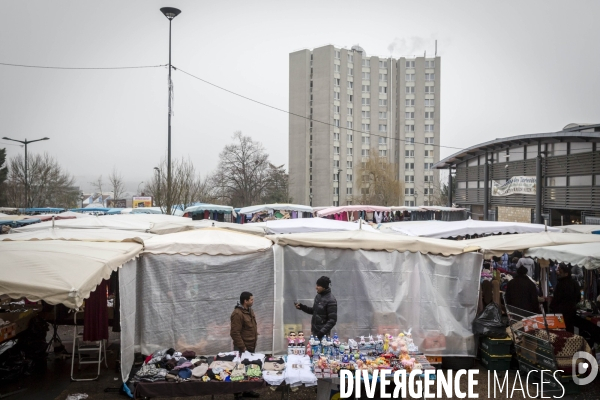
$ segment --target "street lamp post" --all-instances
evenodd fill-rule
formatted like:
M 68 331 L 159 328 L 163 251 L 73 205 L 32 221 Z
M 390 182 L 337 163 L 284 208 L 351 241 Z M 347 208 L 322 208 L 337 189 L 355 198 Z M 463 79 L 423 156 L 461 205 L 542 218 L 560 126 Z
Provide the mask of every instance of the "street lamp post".
M 161 182 L 160 170 L 158 167 L 154 167 L 154 169 L 157 174 L 157 191 L 156 196 L 154 196 L 156 199 L 155 203 L 162 203 L 161 195 L 160 190 L 160 180 Z M 157 205 L 160 207 L 160 204 Z
M 169 21 L 169 43 L 168 86 L 168 148 L 167 171 L 167 207 L 169 210 L 171 206 L 170 202 L 171 192 L 171 126 L 172 104 L 171 94 L 172 92 L 171 69 L 171 23 L 174 18 L 182 12 L 179 9 L 170 7 L 164 7 L 159 10 L 166 16 Z
M 137 191 L 138 195 L 141 195 L 140 189 L 140 185 L 145 182 L 143 181 L 141 181 L 138 185 Z
M 81 209 L 83 209 L 83 203 L 86 197 L 83 193 L 83 191 L 80 195 L 81 203 Z
M 3 140 L 8 140 L 18 142 L 24 144 L 25 150 L 25 189 L 26 195 L 25 208 L 29 208 L 29 199 L 28 194 L 29 194 L 28 171 L 28 160 L 27 145 L 34 142 L 46 140 L 50 140 L 48 139 L 50 138 L 46 137 L 39 139 L 28 141 L 26 138 L 24 141 L 13 139 L 7 137 L 3 137 Z

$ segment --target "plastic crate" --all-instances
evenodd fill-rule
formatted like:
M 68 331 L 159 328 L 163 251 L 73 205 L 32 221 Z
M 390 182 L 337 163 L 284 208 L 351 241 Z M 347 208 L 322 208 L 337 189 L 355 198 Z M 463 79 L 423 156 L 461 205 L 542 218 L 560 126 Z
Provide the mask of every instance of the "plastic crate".
M 574 383 L 571 374 L 561 375 L 563 374 L 554 375 L 555 370 L 548 370 L 547 368 L 531 363 L 526 359 L 519 357 L 519 371 L 523 374 L 527 374 L 531 371 L 536 371 L 530 375 L 533 379 L 540 383 L 542 375 L 542 371 L 543 369 L 544 391 L 544 395 L 549 394 L 557 394 L 559 397 L 563 390 L 565 395 L 576 394 L 580 393 L 580 386 Z M 580 377 L 583 375 L 577 375 Z
M 493 355 L 489 354 L 482 350 L 481 353 L 481 362 L 485 368 L 491 371 L 507 371 L 510 369 L 510 365 L 512 357 L 510 354 L 506 355 Z
M 504 339 L 494 339 L 485 337 L 481 339 L 480 346 L 481 350 L 491 355 L 502 355 L 502 356 L 510 354 L 510 348 L 513 340 L 509 337 Z

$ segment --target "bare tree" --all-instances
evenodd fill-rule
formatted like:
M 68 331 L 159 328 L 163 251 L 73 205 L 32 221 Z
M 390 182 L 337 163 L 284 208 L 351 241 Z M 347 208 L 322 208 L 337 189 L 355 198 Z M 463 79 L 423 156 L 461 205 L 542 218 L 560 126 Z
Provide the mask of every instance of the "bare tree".
M 395 206 L 403 203 L 403 192 L 404 184 L 397 179 L 397 168 L 396 164 L 390 163 L 386 157 L 379 157 L 375 150 L 371 150 L 370 154 L 367 160 L 362 162 L 361 166 L 358 170 L 358 185 L 361 189 L 361 194 L 358 200 L 360 204 L 365 204 L 387 206 Z
M 104 196 L 103 193 L 102 188 L 104 184 L 102 175 L 101 175 L 94 181 L 89 184 L 100 194 L 101 202 L 102 200 L 102 205 L 105 206 Z
M 431 195 L 431 205 L 442 206 L 448 206 L 449 189 L 448 184 L 443 182 L 433 180 L 430 186 L 425 185 L 426 189 L 428 186 L 429 188 L 429 193 L 433 192 Z M 457 181 L 453 178 L 452 185 L 453 189 L 452 190 L 455 195 L 457 186 Z
M 8 177 L 4 186 L 6 190 L 5 196 L 7 205 L 18 207 L 56 207 L 71 208 L 77 206 L 78 198 L 78 188 L 74 186 L 74 178 L 59 165 L 57 161 L 46 153 L 42 154 L 29 155 L 28 170 L 29 192 L 29 205 L 25 198 L 25 161 L 24 156 L 20 155 L 10 159 Z
M 213 178 L 213 182 L 217 184 L 216 190 L 222 192 L 223 200 L 227 199 L 229 204 L 236 206 L 243 206 L 254 205 L 261 201 L 269 182 L 269 166 L 268 157 L 263 146 L 260 142 L 253 141 L 251 137 L 242 135 L 241 131 L 236 131 L 233 136 L 234 143 L 225 146 L 219 156 L 218 173 L 218 178 Z
M 153 197 L 155 205 L 160 207 L 164 213 L 172 214 L 176 207 L 183 209 L 197 202 L 212 202 L 214 198 L 211 191 L 208 178 L 202 179 L 200 175 L 196 173 L 195 168 L 191 160 L 183 158 L 172 162 L 172 174 L 171 197 L 167 196 L 167 176 L 166 172 L 167 168 L 166 161 L 162 161 L 157 171 L 145 186 L 144 191 Z M 169 209 L 168 200 L 172 203 L 171 212 Z
M 116 167 L 113 167 L 113 171 L 109 174 L 108 178 L 109 182 L 113 189 L 113 199 L 120 199 L 124 192 L 124 185 L 122 175 L 117 171 Z

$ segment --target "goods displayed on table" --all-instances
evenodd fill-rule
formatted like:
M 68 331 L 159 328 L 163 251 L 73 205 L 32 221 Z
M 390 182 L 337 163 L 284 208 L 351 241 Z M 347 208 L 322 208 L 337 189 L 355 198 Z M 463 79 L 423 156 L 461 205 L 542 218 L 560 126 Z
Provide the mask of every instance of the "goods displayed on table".
M 153 382 L 160 381 L 183 382 L 191 380 L 233 382 L 262 380 L 262 368 L 266 356 L 262 354 L 245 352 L 240 355 L 238 351 L 232 352 L 220 353 L 214 357 L 197 356 L 193 351 L 178 352 L 171 348 L 155 352 L 146 358 L 145 362 L 133 378 L 134 381 Z
M 192 351 L 179 352 L 172 348 L 158 351 L 147 357 L 144 363 L 132 379 L 138 382 L 149 382 L 168 381 L 172 382 L 201 381 L 235 382 L 264 381 L 271 385 L 279 385 L 285 383 L 291 386 L 315 386 L 319 378 L 338 378 L 340 370 L 367 370 L 371 376 L 375 369 L 405 370 L 409 373 L 413 370 L 430 371 L 435 372 L 434 368 L 413 342 L 411 329 L 395 337 L 389 334 L 356 338 L 349 338 L 346 342 L 342 342 L 336 332 L 333 337 L 325 336 L 320 340 L 312 335 L 307 342 L 302 332 L 288 334 L 288 354 L 280 357 L 268 357 L 263 354 L 245 352 L 241 354 L 237 351 L 221 353 L 213 357 L 199 356 Z

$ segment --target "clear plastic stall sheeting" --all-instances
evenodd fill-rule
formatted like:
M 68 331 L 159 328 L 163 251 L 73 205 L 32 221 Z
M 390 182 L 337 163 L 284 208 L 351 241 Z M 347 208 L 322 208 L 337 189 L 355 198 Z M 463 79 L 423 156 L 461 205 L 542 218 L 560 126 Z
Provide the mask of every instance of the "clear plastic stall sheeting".
M 316 280 L 324 274 L 332 279 L 332 291 L 338 302 L 338 321 L 332 333 L 337 332 L 344 342 L 347 338 L 388 333 L 395 336 L 411 328 L 415 343 L 426 355 L 451 356 L 476 356 L 475 342 L 471 326 L 476 314 L 479 292 L 479 281 L 482 259 L 482 255 L 478 253 L 466 253 L 450 257 L 408 252 L 362 251 L 284 246 L 275 245 L 276 273 L 276 304 L 274 340 L 275 353 L 279 354 L 285 351 L 286 342 L 284 338 L 286 330 L 302 328 L 306 335 L 310 335 L 310 324 L 311 316 L 295 309 L 294 300 L 312 306 L 316 290 Z
M 178 350 L 192 350 L 201 355 L 213 355 L 219 352 L 234 350 L 230 334 L 230 317 L 242 291 L 248 291 L 254 294 L 254 311 L 256 315 L 259 336 L 256 351 L 271 353 L 273 346 L 274 279 L 273 266 L 273 251 L 269 251 L 246 255 L 218 256 L 203 255 L 197 256 L 143 254 L 136 265 L 129 262 L 120 271 L 120 286 L 122 325 L 121 339 L 123 380 L 127 378 L 133 362 L 134 351 L 147 355 L 159 350 L 172 347 Z

